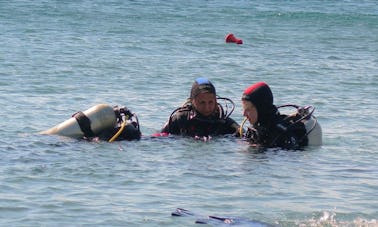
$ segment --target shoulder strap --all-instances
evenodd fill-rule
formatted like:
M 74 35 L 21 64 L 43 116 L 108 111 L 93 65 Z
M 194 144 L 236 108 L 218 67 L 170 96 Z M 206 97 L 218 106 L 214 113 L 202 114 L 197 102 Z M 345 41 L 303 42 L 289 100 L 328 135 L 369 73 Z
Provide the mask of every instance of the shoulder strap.
M 84 134 L 84 136 L 88 138 L 90 137 L 94 137 L 94 134 L 91 128 L 91 122 L 89 118 L 81 111 L 78 112 L 72 115 L 77 121 L 81 130 Z

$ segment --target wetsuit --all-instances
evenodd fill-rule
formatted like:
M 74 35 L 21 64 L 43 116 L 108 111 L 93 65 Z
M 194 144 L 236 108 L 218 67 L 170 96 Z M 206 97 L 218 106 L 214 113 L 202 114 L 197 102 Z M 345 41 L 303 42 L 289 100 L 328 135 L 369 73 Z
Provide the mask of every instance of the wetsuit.
M 253 126 L 248 128 L 245 137 L 249 140 L 251 144 L 264 147 L 280 147 L 286 149 L 298 149 L 304 146 L 308 145 L 308 138 L 306 134 L 306 130 L 305 126 L 301 121 L 297 121 L 302 116 L 294 115 L 289 115 L 291 116 L 281 114 L 277 111 L 269 116 L 265 116 L 266 118 L 265 124 L 260 122 Z
M 236 133 L 239 127 L 239 126 L 232 118 L 223 116 L 221 107 L 218 103 L 218 110 L 213 114 L 207 117 L 203 116 L 194 109 L 192 105 L 188 105 L 179 108 L 172 113 L 168 121 L 160 132 L 164 133 L 168 133 L 176 135 L 190 136 L 192 137 L 199 136 L 197 137 L 212 136 L 230 134 Z

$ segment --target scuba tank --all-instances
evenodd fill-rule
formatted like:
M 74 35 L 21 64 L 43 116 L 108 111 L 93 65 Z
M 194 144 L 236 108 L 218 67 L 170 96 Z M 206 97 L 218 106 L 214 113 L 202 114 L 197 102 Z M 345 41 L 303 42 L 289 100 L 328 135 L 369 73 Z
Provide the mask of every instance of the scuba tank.
M 73 114 L 71 118 L 45 131 L 41 132 L 41 134 L 58 135 L 65 136 L 78 139 L 85 137 L 92 137 L 104 130 L 113 128 L 116 124 L 116 116 L 112 107 L 106 104 L 98 104 L 82 112 L 80 111 L 74 114 Z
M 287 107 L 292 107 L 296 108 L 296 112 L 290 115 L 291 116 L 296 116 L 296 118 L 299 118 L 293 123 L 302 122 L 306 128 L 306 132 L 305 136 L 307 136 L 308 140 L 308 145 L 310 145 L 317 146 L 322 145 L 322 131 L 321 127 L 313 113 L 316 109 L 312 106 L 306 106 L 302 107 L 295 105 L 290 104 L 286 105 L 278 106 L 278 108 Z
M 311 106 L 308 106 L 304 107 L 298 108 L 298 114 L 299 114 L 305 118 L 302 121 L 306 128 L 308 140 L 308 145 L 312 145 L 317 146 L 322 145 L 322 130 L 320 125 L 317 120 L 317 119 L 312 113 L 314 112 L 315 108 Z
M 77 139 L 86 138 L 101 137 L 99 138 L 109 140 L 109 137 L 113 136 L 110 142 L 124 138 L 129 140 L 134 139 L 140 139 L 141 134 L 140 132 L 138 119 L 135 114 L 131 113 L 126 107 L 117 107 L 119 106 L 112 107 L 106 104 L 98 104 L 82 112 L 80 111 L 72 115 L 71 118 L 47 130 L 41 132 L 40 134 L 65 136 Z M 120 127 L 122 123 L 124 127 Z M 128 135 L 132 133 L 136 135 Z

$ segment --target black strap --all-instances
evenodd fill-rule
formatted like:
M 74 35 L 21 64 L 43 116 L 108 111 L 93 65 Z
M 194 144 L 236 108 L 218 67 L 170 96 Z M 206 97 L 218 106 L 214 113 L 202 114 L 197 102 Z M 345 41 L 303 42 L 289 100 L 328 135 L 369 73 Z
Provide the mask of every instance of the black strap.
M 84 134 L 84 136 L 89 138 L 90 137 L 94 137 L 94 134 L 91 128 L 91 123 L 89 118 L 81 111 L 80 111 L 71 116 L 74 117 L 76 119 L 79 125 L 81 130 Z

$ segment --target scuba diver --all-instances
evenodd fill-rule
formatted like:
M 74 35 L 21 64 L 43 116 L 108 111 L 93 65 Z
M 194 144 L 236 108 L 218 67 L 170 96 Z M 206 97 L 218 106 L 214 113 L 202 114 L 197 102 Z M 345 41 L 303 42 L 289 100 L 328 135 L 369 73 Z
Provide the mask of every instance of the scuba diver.
M 163 127 L 160 134 L 170 134 L 194 137 L 194 138 L 206 140 L 211 138 L 211 136 L 230 134 L 235 134 L 238 132 L 239 126 L 230 116 L 235 108 L 233 101 L 227 98 L 220 97 L 216 95 L 216 90 L 213 84 L 207 78 L 197 78 L 194 82 L 191 89 L 190 98 L 180 107 L 174 110 L 166 123 Z M 224 101 L 226 109 L 217 101 Z
M 41 132 L 41 134 L 65 136 L 78 139 L 83 139 L 91 141 L 104 140 L 110 142 L 122 140 L 139 140 L 141 137 L 141 133 L 138 119 L 135 113 L 133 113 L 126 107 L 111 106 L 106 104 L 98 104 L 83 112 L 81 111 L 73 114 L 71 118 L 45 131 Z
M 250 86 L 243 92 L 242 97 L 243 115 L 245 119 L 242 124 L 239 134 L 243 136 L 242 128 L 247 119 L 251 125 L 247 130 L 244 136 L 252 145 L 259 147 L 279 147 L 285 149 L 298 149 L 308 145 L 321 145 L 322 141 L 322 135 L 321 128 L 316 119 L 312 114 L 315 109 L 311 106 L 302 107 L 294 105 L 275 106 L 273 103 L 273 95 L 269 86 L 264 82 L 259 82 Z M 294 113 L 289 115 L 281 114 L 278 109 L 285 107 L 294 107 L 297 111 Z

